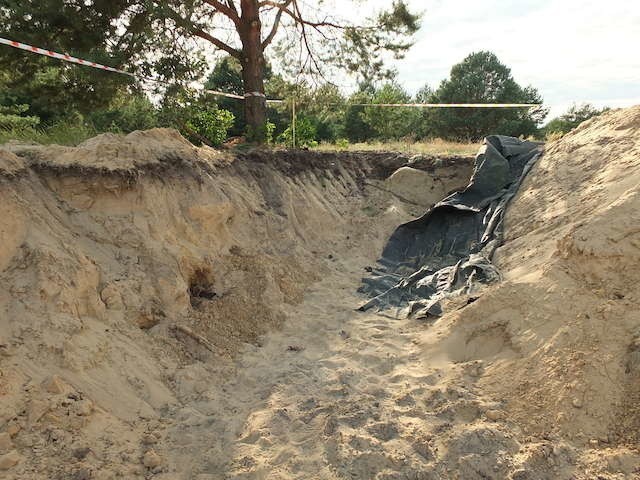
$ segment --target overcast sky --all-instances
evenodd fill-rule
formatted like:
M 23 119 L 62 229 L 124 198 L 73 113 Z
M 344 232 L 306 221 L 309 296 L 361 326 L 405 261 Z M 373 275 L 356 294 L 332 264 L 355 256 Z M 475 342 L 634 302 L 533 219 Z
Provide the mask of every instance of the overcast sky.
M 416 38 L 416 43 L 404 60 L 396 62 L 400 82 L 412 93 L 426 83 L 435 88 L 447 76 L 452 65 L 460 61 L 472 51 L 491 50 L 510 68 L 516 81 L 524 86 L 531 84 L 541 92 L 545 103 L 552 108 L 550 117 L 563 112 L 571 103 L 588 101 L 599 106 L 619 107 L 640 104 L 640 0 L 407 0 L 414 9 L 424 11 L 423 26 Z M 390 0 L 370 0 L 369 5 L 389 6 Z

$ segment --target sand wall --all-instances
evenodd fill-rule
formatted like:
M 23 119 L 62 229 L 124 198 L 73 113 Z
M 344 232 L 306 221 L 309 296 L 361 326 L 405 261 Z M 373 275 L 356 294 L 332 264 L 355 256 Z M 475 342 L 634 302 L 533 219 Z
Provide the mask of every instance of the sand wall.
M 20 454 L 39 444 L 43 457 L 30 456 L 12 471 L 18 476 L 50 473 L 47 461 L 59 467 L 47 436 L 53 428 L 67 447 L 87 437 L 97 450 L 105 441 L 119 444 L 107 454 L 116 457 L 127 443 L 115 438 L 127 430 L 132 439 L 139 438 L 141 426 L 181 400 L 177 383 L 185 382 L 183 367 L 200 363 L 223 363 L 247 344 L 260 344 L 260 335 L 283 325 L 283 308 L 300 302 L 307 287 L 350 261 L 373 261 L 393 227 L 421 208 L 392 194 L 382 180 L 397 168 L 410 162 L 428 177 L 421 180 L 439 196 L 466 183 L 471 162 L 369 154 L 365 156 L 283 152 L 274 154 L 256 152 L 238 156 L 193 147 L 172 130 L 156 130 L 123 136 L 102 135 L 76 148 L 8 145 L 0 153 L 0 359 L 3 375 L 0 408 L 0 431 L 19 429 L 10 442 Z M 99 433 L 111 427 L 115 433 L 97 439 Z

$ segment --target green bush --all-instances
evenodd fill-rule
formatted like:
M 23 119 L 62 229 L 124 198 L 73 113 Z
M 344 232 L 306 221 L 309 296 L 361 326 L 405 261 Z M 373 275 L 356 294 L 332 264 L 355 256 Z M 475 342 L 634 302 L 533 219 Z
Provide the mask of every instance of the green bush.
M 603 113 L 610 109 L 606 107 L 599 109 L 588 103 L 585 103 L 580 105 L 574 104 L 564 114 L 549 121 L 543 129 L 547 141 L 559 138 L 587 120 Z
M 273 135 L 276 127 L 274 123 L 268 121 L 260 127 L 256 128 L 249 125 L 246 126 L 246 140 L 251 143 L 259 143 L 263 142 L 267 144 L 273 144 Z
M 185 132 L 191 141 L 195 143 L 208 143 L 214 146 L 219 146 L 226 140 L 228 131 L 233 125 L 234 121 L 234 117 L 232 113 L 226 110 L 221 110 L 214 106 L 209 106 L 204 108 L 193 107 L 188 118 L 185 122 Z
M 158 112 L 158 124 L 163 127 L 174 128 L 178 130 L 189 140 L 196 145 L 205 144 L 213 146 L 219 146 L 227 139 L 229 129 L 233 126 L 234 120 L 233 114 L 227 110 L 218 108 L 217 104 L 210 102 L 206 96 L 198 96 L 195 91 L 185 90 L 180 90 L 164 97 Z
M 130 97 L 121 97 L 108 109 L 96 111 L 89 116 L 88 120 L 98 131 L 118 133 L 129 133 L 136 130 L 143 130 L 153 128 L 159 126 L 157 110 L 147 97 L 142 95 L 137 95 Z
M 266 132 L 266 138 L 267 144 L 271 145 L 275 142 L 273 137 L 276 127 L 276 125 L 272 122 L 268 121 L 265 126 Z
M 396 108 L 365 107 L 361 115 L 362 119 L 369 127 L 373 132 L 376 139 L 383 140 L 398 140 L 415 134 L 420 118 L 420 110 L 413 108 L 394 107 Z M 371 103 L 376 104 L 399 104 L 410 103 L 412 100 L 410 95 L 400 86 L 393 82 L 389 82 L 376 89 L 371 99 Z
M 29 105 L 22 104 L 20 105 L 0 106 L 0 129 L 9 130 L 14 130 L 34 128 L 40 123 L 40 119 L 36 116 L 28 116 L 22 115 L 29 110 Z
M 336 139 L 335 146 L 340 150 L 346 150 L 349 148 L 350 144 L 349 140 L 344 138 L 342 138 L 337 140 Z
M 318 145 L 316 139 L 317 131 L 315 125 L 308 118 L 300 117 L 296 123 L 296 130 L 295 147 L 314 147 Z M 279 143 L 289 146 L 293 146 L 293 133 L 292 128 L 290 125 L 278 138 Z

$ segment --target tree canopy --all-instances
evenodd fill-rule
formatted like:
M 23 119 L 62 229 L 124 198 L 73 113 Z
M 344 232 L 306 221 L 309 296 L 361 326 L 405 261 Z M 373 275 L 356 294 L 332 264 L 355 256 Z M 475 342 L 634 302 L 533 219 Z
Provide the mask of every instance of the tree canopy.
M 264 83 L 266 72 L 265 50 L 272 45 L 282 71 L 297 75 L 326 77 L 336 68 L 371 77 L 380 77 L 388 74 L 383 61 L 386 51 L 399 59 L 411 45 L 411 37 L 419 28 L 419 15 L 410 12 L 403 0 L 393 0 L 388 9 L 358 23 L 342 19 L 331 13 L 332 3 L 320 0 L 313 5 L 294 0 L 8 0 L 0 8 L 0 19 L 6 27 L 6 36 L 115 66 L 124 66 L 141 74 L 184 85 L 198 78 L 204 67 L 200 53 L 205 45 L 236 59 L 240 66 L 242 94 L 246 95 L 244 117 L 258 139 L 267 118 Z M 44 118 L 55 117 L 57 110 L 72 103 L 75 111 L 87 112 L 106 104 L 125 86 L 131 87 L 129 79 L 51 63 L 47 58 L 29 58 L 11 79 L 15 97 L 30 97 L 31 110 Z M 3 66 L 14 62 L 19 52 L 2 54 Z M 53 95 L 41 95 L 46 86 L 51 88 Z M 40 80 L 45 74 L 46 82 Z
M 433 103 L 527 103 L 542 104 L 542 98 L 538 91 L 530 86 L 522 88 L 514 79 L 509 68 L 500 61 L 494 53 L 485 51 L 469 54 L 462 62 L 453 66 L 449 78 L 443 81 L 431 97 Z M 496 132 L 506 135 L 519 136 L 527 136 L 536 134 L 539 125 L 547 114 L 543 108 L 536 111 L 527 109 L 442 109 L 430 111 L 429 120 L 432 125 L 432 134 L 441 138 L 477 140 L 486 135 Z
M 549 121 L 545 127 L 544 130 L 547 135 L 554 134 L 564 135 L 585 121 L 609 110 L 610 108 L 606 107 L 599 109 L 588 103 L 584 103 L 582 104 L 574 104 L 563 114 Z
M 491 132 L 525 137 L 537 133 L 545 111 L 532 112 L 526 109 L 492 110 L 483 109 L 447 110 L 373 107 L 365 104 L 429 102 L 445 103 L 472 102 L 542 103 L 536 89 L 518 85 L 505 65 L 491 52 L 475 52 L 451 69 L 451 75 L 434 90 L 426 85 L 414 95 L 402 88 L 382 59 L 402 56 L 411 44 L 412 34 L 419 28 L 419 16 L 409 11 L 402 1 L 389 2 L 389 8 L 355 24 L 332 13 L 329 0 L 311 3 L 294 0 L 6 0 L 0 8 L 0 20 L 7 29 L 3 36 L 135 72 L 142 80 L 62 62 L 8 48 L 0 47 L 0 129 L 46 129 L 61 123 L 79 125 L 84 132 L 124 132 L 156 126 L 175 127 L 193 141 L 217 145 L 228 135 L 250 135 L 259 140 L 291 141 L 291 103 L 294 98 L 298 108 L 298 133 L 307 137 L 304 143 L 435 138 L 475 140 Z M 340 70 L 350 72 L 359 82 L 357 91 L 350 93 L 326 80 Z M 198 85 L 247 97 L 244 101 L 204 94 Z M 286 99 L 281 106 L 266 105 L 265 96 Z M 549 124 L 573 125 L 575 121 L 567 116 Z M 222 55 L 204 54 L 208 45 Z M 575 111 L 576 119 L 590 112 Z M 264 51 L 270 47 L 269 62 Z

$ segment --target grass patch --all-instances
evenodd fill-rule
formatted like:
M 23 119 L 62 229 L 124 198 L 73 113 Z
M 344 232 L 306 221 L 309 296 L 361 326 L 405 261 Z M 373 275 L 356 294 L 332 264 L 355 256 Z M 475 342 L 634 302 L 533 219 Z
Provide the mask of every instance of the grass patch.
M 35 143 L 44 145 L 53 144 L 75 146 L 96 135 L 99 133 L 94 128 L 83 125 L 66 123 L 65 122 L 42 128 L 0 129 L 0 145 L 12 141 L 16 141 L 30 143 Z
M 473 156 L 476 154 L 481 144 L 479 143 L 465 143 L 453 142 L 439 139 L 418 142 L 398 141 L 381 142 L 379 141 L 364 143 L 353 143 L 340 142 L 337 144 L 327 143 L 323 143 L 313 148 L 313 150 L 328 151 L 389 151 L 418 154 L 435 155 L 450 155 Z

